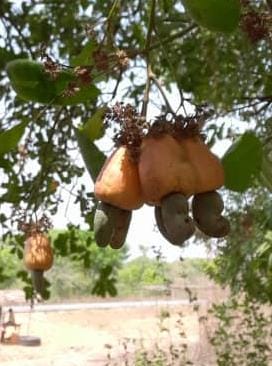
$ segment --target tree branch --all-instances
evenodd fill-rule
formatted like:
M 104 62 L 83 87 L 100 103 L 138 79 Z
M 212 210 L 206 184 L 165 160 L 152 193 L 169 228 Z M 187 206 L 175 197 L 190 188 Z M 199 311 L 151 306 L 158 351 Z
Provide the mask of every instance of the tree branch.
M 161 47 L 162 46 L 168 44 L 173 41 L 179 38 L 183 37 L 191 31 L 197 28 L 196 24 L 191 26 L 183 30 L 171 35 L 159 40 L 160 41 L 155 42 L 149 46 L 149 48 L 144 47 L 143 49 L 132 49 L 126 48 L 123 50 L 127 53 L 128 57 L 133 58 L 139 55 L 144 55 L 149 53 L 149 52 Z
M 26 48 L 29 52 L 33 60 L 35 57 L 35 56 L 32 50 L 30 43 L 29 43 L 27 38 L 23 33 L 21 29 L 16 23 L 17 22 L 13 20 L 11 16 L 9 17 L 6 16 L 2 14 L 1 17 L 11 24 L 17 32 L 20 37 Z
M 191 31 L 197 28 L 197 26 L 195 25 L 191 25 L 191 26 L 176 33 L 162 39 L 156 42 L 152 45 L 151 45 L 149 50 L 153 50 L 158 48 L 161 46 L 169 43 L 176 39 L 184 37 L 187 34 Z
M 151 73 L 150 60 L 150 47 L 152 36 L 152 32 L 154 27 L 155 21 L 155 16 L 156 0 L 152 0 L 150 12 L 148 28 L 146 40 L 145 42 L 144 53 L 146 53 L 146 58 L 147 78 L 146 85 L 143 102 L 142 107 L 141 115 L 142 117 L 146 117 L 147 113 L 147 109 L 149 100 L 150 86 L 151 79 L 150 78 Z
M 171 106 L 166 95 L 162 86 L 160 82 L 155 76 L 153 72 L 151 70 L 150 74 L 150 78 L 154 83 L 158 89 L 162 96 L 164 100 L 167 107 L 168 112 L 169 112 L 173 115 L 175 115 L 175 112 Z

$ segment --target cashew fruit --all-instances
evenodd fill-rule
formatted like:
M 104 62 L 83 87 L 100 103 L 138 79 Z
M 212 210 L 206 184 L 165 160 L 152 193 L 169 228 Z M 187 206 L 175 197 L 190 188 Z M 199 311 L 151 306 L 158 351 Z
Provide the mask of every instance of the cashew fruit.
M 230 225 L 228 220 L 224 217 L 221 214 L 224 208 L 224 204 L 223 200 L 218 192 L 215 191 L 211 192 L 201 193 L 194 196 L 192 203 L 192 207 L 193 217 L 195 221 L 197 228 L 205 234 L 211 237 L 220 238 L 225 236 L 229 233 L 230 229 Z
M 95 240 L 98 246 L 102 247 L 106 247 L 109 243 L 113 234 L 114 229 L 112 216 L 113 206 L 103 202 L 99 202 L 95 212 L 94 219 L 94 234 Z
M 234 31 L 238 25 L 240 17 L 240 4 L 239 0 L 182 0 L 183 4 L 185 8 L 190 14 L 195 21 L 200 25 L 212 31 L 216 31 L 228 33 Z
M 35 270 L 47 271 L 52 267 L 54 259 L 53 249 L 52 249 L 50 240 L 47 234 L 38 232 L 34 232 L 25 240 L 24 247 L 24 251 L 23 255 L 24 263 L 25 267 L 30 271 Z
M 102 201 L 125 210 L 132 210 L 140 208 L 144 202 L 138 170 L 138 166 L 131 158 L 129 147 L 123 145 L 115 149 L 111 155 L 106 160 L 95 182 L 94 191 L 96 198 Z
M 197 193 L 219 189 L 224 183 L 224 172 L 222 164 L 218 157 L 213 154 L 199 136 L 181 137 L 174 137 L 167 133 L 157 136 L 148 136 L 144 138 L 141 147 L 140 159 L 138 165 L 139 176 L 142 193 L 145 202 L 151 204 L 160 206 L 162 198 L 174 192 L 178 192 L 187 197 Z
M 194 221 L 188 216 L 189 209 L 188 202 L 185 196 L 179 193 L 172 193 L 162 199 L 161 204 L 161 216 L 163 227 L 164 227 L 170 242 L 175 245 L 181 245 L 188 239 L 192 236 L 195 230 Z

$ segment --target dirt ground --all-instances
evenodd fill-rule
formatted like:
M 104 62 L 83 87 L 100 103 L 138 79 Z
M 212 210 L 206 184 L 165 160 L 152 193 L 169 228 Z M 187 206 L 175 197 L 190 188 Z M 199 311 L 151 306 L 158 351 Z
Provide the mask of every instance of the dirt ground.
M 41 346 L 33 347 L 4 345 L 0 343 L 0 366 L 54 366 L 127 365 L 125 359 L 132 360 L 132 356 L 142 343 L 146 349 L 154 349 L 157 343 L 160 348 L 168 349 L 172 344 L 182 351 L 182 344 L 188 344 L 188 357 L 195 365 L 204 366 L 209 366 L 213 365 L 211 350 L 208 344 L 206 330 L 199 321 L 199 314 L 188 306 L 161 308 L 160 307 L 148 308 L 94 310 L 48 313 L 16 314 L 16 321 L 21 324 L 20 335 L 40 336 L 42 342 Z M 165 318 L 164 323 L 160 324 L 160 314 L 169 312 L 170 316 Z M 110 356 L 112 361 L 108 362 Z

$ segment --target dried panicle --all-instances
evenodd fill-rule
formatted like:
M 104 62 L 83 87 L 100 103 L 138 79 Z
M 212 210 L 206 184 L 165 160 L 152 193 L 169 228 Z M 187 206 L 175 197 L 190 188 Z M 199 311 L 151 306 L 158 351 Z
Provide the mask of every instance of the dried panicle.
M 193 116 L 189 116 L 185 117 L 181 115 L 177 116 L 170 121 L 167 120 L 167 116 L 164 115 L 157 117 L 153 124 L 149 127 L 148 136 L 157 137 L 161 136 L 163 134 L 169 134 L 176 138 L 186 137 L 199 136 L 201 135 L 200 132 L 199 120 L 200 118 L 198 114 Z
M 126 70 L 128 68 L 129 64 L 129 59 L 127 53 L 123 50 L 117 50 L 115 54 L 117 60 L 117 64 L 121 70 Z
M 85 31 L 87 36 L 92 39 L 96 39 L 97 37 L 97 33 L 94 28 L 94 25 L 90 24 L 86 24 L 85 27 Z
M 80 87 L 78 86 L 76 82 L 70 82 L 66 88 L 62 93 L 62 96 L 65 97 L 71 97 L 75 95 L 80 91 Z
M 57 78 L 61 70 L 61 69 L 60 65 L 56 62 L 52 60 L 52 58 L 47 55 L 45 55 L 43 63 L 45 71 L 45 72 L 49 73 L 52 78 L 55 79 Z
M 98 49 L 92 53 L 92 56 L 94 60 L 95 65 L 98 70 L 107 72 L 109 69 L 110 65 L 109 58 L 109 53 L 104 50 L 100 48 Z
M 23 211 L 19 213 L 17 223 L 18 221 L 18 229 L 23 232 L 26 236 L 29 236 L 34 233 L 41 233 L 48 232 L 49 229 L 53 227 L 51 221 L 46 214 L 43 214 L 41 218 L 38 220 L 33 221 L 32 219 L 28 220 L 27 219 L 27 212 Z
M 242 17 L 241 23 L 241 27 L 244 32 L 245 32 L 249 39 L 252 43 L 256 43 L 261 40 L 266 38 L 268 36 L 269 32 L 269 28 L 268 23 L 269 17 L 268 17 L 264 14 L 256 12 L 255 10 L 250 9 L 245 12 L 245 13 Z
M 79 67 L 75 67 L 74 72 L 75 75 L 78 79 L 81 84 L 85 85 L 89 85 L 92 81 L 91 69 L 90 67 L 82 66 L 77 66 Z
M 138 159 L 141 143 L 147 129 L 147 124 L 145 120 L 140 115 L 130 104 L 117 103 L 111 108 L 109 108 L 107 115 L 106 113 L 105 123 L 107 127 L 113 126 L 115 134 L 113 138 L 116 146 L 124 145 L 128 147 L 131 154 L 131 158 L 134 160 Z
M 28 156 L 29 152 L 28 151 L 27 145 L 25 144 L 19 144 L 18 147 L 18 152 L 21 160 L 25 160 Z
M 128 147 L 131 154 L 131 158 L 135 161 L 139 160 L 140 148 L 143 138 L 147 136 L 158 137 L 164 134 L 169 134 L 176 138 L 180 138 L 198 136 L 202 138 L 205 136 L 200 132 L 205 122 L 212 115 L 213 111 L 208 109 L 208 106 L 204 105 L 198 107 L 194 115 L 185 117 L 181 115 L 177 116 L 162 115 L 156 118 L 153 123 L 147 122 L 145 118 L 140 115 L 130 104 L 116 103 L 113 107 L 109 108 L 105 117 L 105 127 L 113 127 L 114 135 L 113 139 L 116 146 L 124 145 Z

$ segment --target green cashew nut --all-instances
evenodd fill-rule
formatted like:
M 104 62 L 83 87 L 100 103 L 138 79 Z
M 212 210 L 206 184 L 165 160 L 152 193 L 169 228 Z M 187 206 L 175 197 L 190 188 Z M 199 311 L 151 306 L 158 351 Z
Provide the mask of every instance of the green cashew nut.
M 113 224 L 112 216 L 113 206 L 103 202 L 99 202 L 95 212 L 94 219 L 94 234 L 95 240 L 98 246 L 102 247 L 106 247 L 109 243 L 113 234 L 114 227 Z
M 186 197 L 179 193 L 173 193 L 163 198 L 161 202 L 161 220 L 169 241 L 175 245 L 181 245 L 192 236 L 195 230 L 194 221 L 188 216 L 189 210 L 188 202 Z
M 104 202 L 99 202 L 95 213 L 94 220 L 94 232 L 95 240 L 98 246 L 103 247 L 110 245 L 114 249 L 120 249 L 124 245 L 130 224 L 132 215 L 131 211 L 122 209 Z
M 170 242 L 172 242 L 170 237 L 167 232 L 162 219 L 161 208 L 160 206 L 155 206 L 155 208 L 154 210 L 156 223 L 159 230 L 162 235 L 163 236 Z M 173 242 L 172 244 L 174 244 Z
M 43 294 L 45 289 L 44 276 L 44 271 L 42 270 L 31 270 L 31 275 L 32 283 L 34 290 L 38 293 L 42 295 Z
M 110 240 L 110 244 L 111 248 L 115 249 L 119 249 L 124 245 L 127 235 L 131 220 L 132 215 L 132 211 L 122 209 L 115 207 L 114 206 L 113 215 L 113 228 L 114 226 L 113 234 Z
M 224 203 L 222 198 L 218 192 L 213 191 L 211 192 L 201 193 L 194 196 L 192 203 L 192 207 L 193 217 L 198 228 L 205 234 L 211 237 L 220 238 L 225 236 L 229 233 L 230 229 L 230 225 L 228 220 L 224 217 L 221 214 L 224 208 Z

